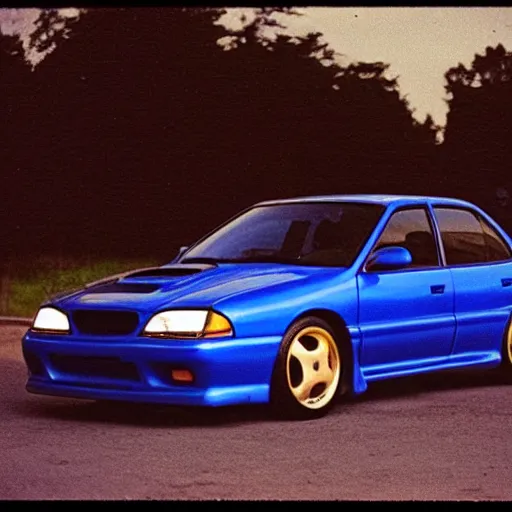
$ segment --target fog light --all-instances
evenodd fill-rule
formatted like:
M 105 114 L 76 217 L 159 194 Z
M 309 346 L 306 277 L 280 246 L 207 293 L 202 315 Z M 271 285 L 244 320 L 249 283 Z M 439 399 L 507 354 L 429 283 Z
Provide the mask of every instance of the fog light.
M 178 382 L 193 382 L 194 378 L 193 374 L 188 370 L 184 369 L 173 369 L 171 372 L 172 379 Z

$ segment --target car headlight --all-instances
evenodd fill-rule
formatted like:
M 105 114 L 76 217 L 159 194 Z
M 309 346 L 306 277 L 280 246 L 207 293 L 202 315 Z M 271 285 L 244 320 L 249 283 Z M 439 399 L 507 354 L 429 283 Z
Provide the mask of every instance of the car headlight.
M 70 326 L 68 318 L 66 314 L 52 307 L 41 307 L 39 310 L 32 324 L 32 330 L 43 331 L 53 333 L 70 333 Z
M 233 330 L 229 320 L 220 314 L 209 310 L 170 310 L 158 313 L 151 318 L 144 329 L 143 335 L 147 336 L 168 338 L 185 337 L 199 338 L 200 337 L 224 337 L 233 335 Z

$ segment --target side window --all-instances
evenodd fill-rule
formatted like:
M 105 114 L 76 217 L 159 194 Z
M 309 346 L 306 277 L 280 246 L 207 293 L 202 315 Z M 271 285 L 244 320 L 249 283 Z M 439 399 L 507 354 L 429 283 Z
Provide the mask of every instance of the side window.
M 487 261 L 487 257 L 485 241 L 483 229 L 479 220 L 474 214 L 467 210 L 452 208 L 433 208 L 439 225 L 447 263 L 448 265 L 482 263 Z
M 436 244 L 426 210 L 422 208 L 417 208 L 398 211 L 392 215 L 376 245 L 374 250 L 389 246 L 400 246 L 409 250 L 412 256 L 412 262 L 411 267 L 426 267 L 439 266 L 439 261 Z
M 485 242 L 487 249 L 487 261 L 500 261 L 507 260 L 512 258 L 512 254 L 510 249 L 499 234 L 485 219 L 481 218 L 480 220 L 483 228 Z

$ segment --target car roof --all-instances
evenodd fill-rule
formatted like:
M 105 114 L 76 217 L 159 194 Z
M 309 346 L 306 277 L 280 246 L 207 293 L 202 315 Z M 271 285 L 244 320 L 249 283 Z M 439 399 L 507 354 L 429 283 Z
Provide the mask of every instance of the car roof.
M 343 195 L 334 195 L 308 196 L 283 199 L 269 200 L 257 203 L 255 206 L 314 202 L 355 202 L 379 204 L 386 206 L 392 205 L 399 206 L 414 204 L 422 204 L 429 202 L 433 204 L 437 204 L 442 203 L 443 205 L 473 207 L 474 205 L 466 201 L 454 198 L 444 197 L 406 195 L 361 194 L 345 194 Z

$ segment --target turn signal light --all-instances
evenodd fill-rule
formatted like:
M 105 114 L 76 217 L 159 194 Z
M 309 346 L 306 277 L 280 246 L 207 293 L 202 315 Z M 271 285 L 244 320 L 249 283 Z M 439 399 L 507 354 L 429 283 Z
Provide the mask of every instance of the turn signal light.
M 173 369 L 171 372 L 172 379 L 175 381 L 180 382 L 185 382 L 189 383 L 193 382 L 194 378 L 193 374 L 188 370 L 184 369 Z

